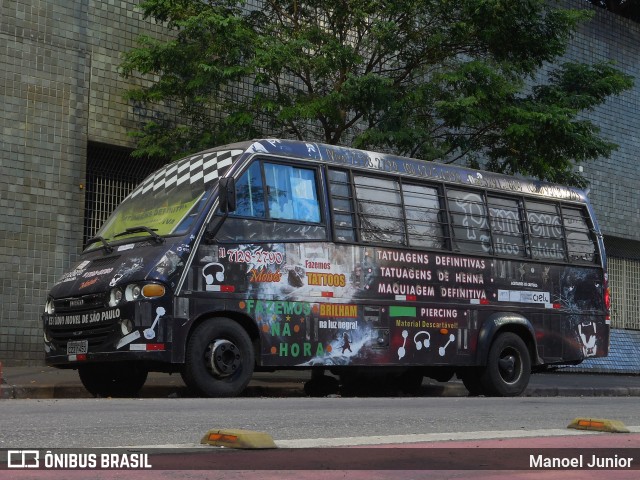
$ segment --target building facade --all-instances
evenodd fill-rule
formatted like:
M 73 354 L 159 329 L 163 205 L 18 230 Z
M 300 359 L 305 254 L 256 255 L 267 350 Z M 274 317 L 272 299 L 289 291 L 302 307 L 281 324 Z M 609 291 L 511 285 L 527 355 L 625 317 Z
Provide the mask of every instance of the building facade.
M 127 135 L 148 113 L 126 102 L 121 95 L 128 85 L 118 74 L 121 53 L 133 47 L 140 33 L 164 34 L 162 27 L 142 17 L 135 0 L 80 0 L 73 2 L 58 0 L 0 0 L 0 241 L 0 361 L 7 365 L 39 365 L 43 358 L 42 335 L 40 317 L 49 287 L 77 258 L 86 237 L 90 235 L 121 198 L 156 165 L 128 158 L 134 141 Z M 585 173 L 591 184 L 590 194 L 606 238 L 610 260 L 610 282 L 613 293 L 613 326 L 617 329 L 616 342 L 636 338 L 640 323 L 640 166 L 636 158 L 640 145 L 637 127 L 640 123 L 640 80 L 632 90 L 610 100 L 588 115 L 601 129 L 602 135 L 620 146 L 610 159 L 602 159 L 585 165 Z M 637 78 L 640 71 L 640 25 L 598 8 L 592 21 L 584 25 L 572 40 L 567 55 L 568 59 L 589 62 L 612 59 L 621 70 Z M 589 8 L 583 0 L 565 0 L 567 6 Z

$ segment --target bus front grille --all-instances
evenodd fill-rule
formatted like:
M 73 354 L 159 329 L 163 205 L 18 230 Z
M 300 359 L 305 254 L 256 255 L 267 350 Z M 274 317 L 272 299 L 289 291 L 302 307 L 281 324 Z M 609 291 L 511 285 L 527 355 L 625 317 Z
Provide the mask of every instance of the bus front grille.
M 52 344 L 58 349 L 65 350 L 68 341 L 87 340 L 89 349 L 101 346 L 116 334 L 119 329 L 117 322 L 111 322 L 107 324 L 102 323 L 98 325 L 75 325 L 57 326 L 49 327 L 48 332 Z
M 71 297 L 53 300 L 56 313 L 61 313 L 70 314 L 78 312 L 102 309 L 107 307 L 107 297 L 105 293 L 98 293 L 96 294 L 92 294 L 75 297 Z

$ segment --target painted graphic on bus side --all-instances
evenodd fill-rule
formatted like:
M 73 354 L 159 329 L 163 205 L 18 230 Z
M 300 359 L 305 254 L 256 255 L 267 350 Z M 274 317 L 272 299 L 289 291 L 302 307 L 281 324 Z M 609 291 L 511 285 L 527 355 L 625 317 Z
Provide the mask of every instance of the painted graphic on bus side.
M 233 307 L 254 319 L 261 334 L 262 365 L 307 366 L 311 365 L 424 364 L 472 364 L 479 330 L 485 318 L 494 311 L 523 312 L 546 339 L 545 355 L 581 358 L 595 355 L 600 341 L 596 324 L 588 312 L 599 308 L 597 269 L 578 269 L 518 261 L 425 252 L 330 244 L 263 243 L 217 246 L 201 246 L 191 282 L 192 290 L 228 296 Z M 554 328 L 560 311 L 570 314 L 574 334 L 568 343 Z

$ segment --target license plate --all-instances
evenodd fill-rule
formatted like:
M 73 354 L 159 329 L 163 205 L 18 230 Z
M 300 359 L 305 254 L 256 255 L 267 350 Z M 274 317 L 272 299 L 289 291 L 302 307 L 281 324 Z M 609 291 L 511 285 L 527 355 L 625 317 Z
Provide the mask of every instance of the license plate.
M 78 341 L 69 341 L 67 344 L 67 355 L 82 354 L 86 354 L 88 351 L 88 340 L 80 340 Z

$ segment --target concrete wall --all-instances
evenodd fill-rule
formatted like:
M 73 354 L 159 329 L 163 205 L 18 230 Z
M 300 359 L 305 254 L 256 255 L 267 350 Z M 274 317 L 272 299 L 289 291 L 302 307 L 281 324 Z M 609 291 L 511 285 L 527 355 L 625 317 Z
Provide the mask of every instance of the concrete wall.
M 122 100 L 121 94 L 127 85 L 118 75 L 119 54 L 131 47 L 140 32 L 161 33 L 161 28 L 142 19 L 133 0 L 0 0 L 0 361 L 8 365 L 37 364 L 42 362 L 40 314 L 50 285 L 76 258 L 81 247 L 87 143 L 91 141 L 131 147 L 131 139 L 125 134 L 144 112 L 135 111 Z M 639 141 L 636 128 L 640 124 L 639 83 L 634 90 L 610 101 L 591 115 L 607 138 L 622 145 L 610 160 L 597 161 L 585 168 L 592 183 L 592 198 L 606 234 L 640 240 L 640 171 L 635 158 Z M 640 25 L 598 10 L 595 18 L 573 40 L 569 56 L 584 61 L 611 59 L 633 76 L 638 74 L 640 49 Z M 569 5 L 584 6 L 583 0 L 566 0 Z
M 133 143 L 126 133 L 132 122 L 131 108 L 122 100 L 121 93 L 126 85 L 117 73 L 120 52 L 132 47 L 141 28 L 151 30 L 155 28 L 141 18 L 132 1 L 0 0 L 0 361 L 8 365 L 42 363 L 43 351 L 40 317 L 48 290 L 54 281 L 77 257 L 82 242 L 87 141 L 94 141 L 127 146 Z
M 590 195 L 604 234 L 640 241 L 640 164 L 638 157 L 640 150 L 640 24 L 612 14 L 603 9 L 596 9 L 594 19 L 584 26 L 571 42 L 567 57 L 571 60 L 589 63 L 606 60 L 612 61 L 616 67 L 635 77 L 635 87 L 619 96 L 608 99 L 603 106 L 588 114 L 588 118 L 600 127 L 602 136 L 620 146 L 609 159 L 602 159 L 584 165 L 584 172 L 590 183 Z M 567 6 L 581 6 L 587 3 L 580 0 L 565 0 Z
M 40 316 L 47 289 L 77 251 L 82 230 L 83 193 L 79 186 L 84 178 L 87 137 L 87 124 L 91 59 L 87 44 L 88 6 L 79 2 L 10 1 L 2 0 L 0 4 L 0 169 L 0 357 L 6 364 L 35 362 L 42 358 Z

